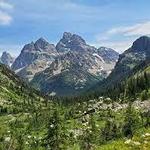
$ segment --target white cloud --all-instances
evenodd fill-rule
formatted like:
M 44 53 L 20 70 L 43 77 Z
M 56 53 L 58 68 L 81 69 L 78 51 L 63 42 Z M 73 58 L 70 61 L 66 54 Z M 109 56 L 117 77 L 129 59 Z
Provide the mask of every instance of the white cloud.
M 8 14 L 3 11 L 0 10 L 0 25 L 9 25 L 11 23 L 12 19 L 12 17 Z
M 0 25 L 9 25 L 13 19 L 11 15 L 10 14 L 11 10 L 13 9 L 13 5 L 9 3 L 5 0 L 0 0 Z
M 90 45 L 92 45 L 98 48 L 103 46 L 106 47 L 111 48 L 115 50 L 120 53 L 124 52 L 126 50 L 130 47 L 131 47 L 132 44 L 134 40 L 129 41 L 131 40 L 126 40 L 124 41 L 114 41 L 116 42 L 108 41 L 103 41 L 94 43 L 90 43 Z
M 99 44 L 97 45 L 102 44 L 104 46 L 116 49 L 120 53 L 129 48 L 132 44 L 134 40 L 140 36 L 146 35 L 150 35 L 150 21 L 146 21 L 148 22 L 138 23 L 131 26 L 124 26 L 113 28 L 103 33 L 96 36 L 96 42 Z
M 130 47 L 131 47 L 132 43 L 131 41 L 119 41 L 115 42 L 104 42 L 103 45 L 107 47 L 109 47 L 113 49 L 114 49 L 120 53 L 121 53 L 126 50 Z
M 13 9 L 13 5 L 3 0 L 0 0 L 0 9 L 6 10 L 10 10 Z
M 149 35 L 150 33 L 150 21 L 146 21 L 148 22 L 139 23 L 131 26 L 126 26 L 122 27 L 114 28 L 106 32 L 107 35 L 122 34 L 125 36 L 134 36 Z

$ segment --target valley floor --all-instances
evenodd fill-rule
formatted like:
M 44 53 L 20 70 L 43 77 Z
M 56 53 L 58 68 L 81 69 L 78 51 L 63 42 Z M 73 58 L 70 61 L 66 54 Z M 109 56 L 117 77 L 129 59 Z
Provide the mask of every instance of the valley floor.
M 58 150 L 99 150 L 149 150 L 150 146 L 150 123 L 147 117 L 145 112 L 147 112 L 150 104 L 149 100 L 141 102 L 139 101 L 135 101 L 130 108 L 128 104 L 111 103 L 108 99 L 106 100 L 92 100 L 88 102 L 77 103 L 68 105 L 61 104 L 55 103 L 51 101 L 46 103 L 43 101 L 33 102 L 31 106 L 23 106 L 27 109 L 20 109 L 17 111 L 18 107 L 13 106 L 8 104 L 4 101 L 7 111 L 1 108 L 0 121 L 0 150 L 45 150 L 49 149 Z M 16 109 L 16 112 L 12 111 L 13 107 Z

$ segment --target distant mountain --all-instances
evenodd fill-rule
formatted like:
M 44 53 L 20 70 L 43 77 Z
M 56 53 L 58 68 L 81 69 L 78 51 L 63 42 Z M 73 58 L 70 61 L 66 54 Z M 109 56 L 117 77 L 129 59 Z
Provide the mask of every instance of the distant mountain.
M 46 93 L 55 93 L 58 95 L 74 95 L 78 94 L 88 88 L 102 79 L 106 76 L 106 72 L 100 70 L 101 68 L 100 69 L 102 62 L 98 60 L 100 64 L 98 66 L 98 62 L 94 62 L 95 60 L 94 56 L 90 57 L 87 55 L 85 56 L 78 53 L 73 52 L 69 52 L 57 58 L 50 66 L 50 67 L 45 70 L 44 71 L 37 74 L 35 76 L 31 82 L 32 85 L 37 88 Z
M 3 51 L 1 58 L 0 57 L 0 62 L 10 67 L 11 67 L 11 66 L 15 60 L 16 59 L 12 57 L 9 53 L 5 51 L 4 53 Z
M 126 80 L 131 76 L 138 72 L 139 70 L 143 70 L 144 68 L 149 66 L 150 60 L 150 37 L 144 36 L 143 36 L 139 38 L 133 43 L 132 47 L 127 50 L 122 54 L 119 57 L 119 58 L 118 62 L 117 62 L 115 67 L 111 74 L 109 75 L 107 79 L 102 82 L 104 83 L 99 83 L 99 89 L 97 86 L 96 89 L 98 88 L 99 90 L 104 89 L 104 87 L 108 89 L 108 88 L 113 87 L 118 84 Z
M 125 78 L 133 72 L 136 68 L 137 67 L 145 61 L 149 61 L 150 59 L 150 38 L 145 36 L 142 36 L 133 43 L 132 47 L 127 50 L 122 54 L 121 54 L 117 63 L 114 69 L 110 75 L 110 78 L 117 81 L 117 80 L 119 81 Z
M 98 49 L 98 53 L 104 60 L 105 61 L 109 63 L 110 62 L 117 62 L 119 57 L 119 56 L 118 52 L 114 51 L 113 49 L 104 47 L 101 47 Z
M 53 62 L 55 58 L 58 54 L 56 50 L 54 45 L 53 44 L 49 44 L 45 39 L 41 38 L 34 43 L 35 42 L 28 43 L 30 44 L 25 45 L 20 54 L 16 59 L 11 68 L 20 76 L 23 78 L 28 79 L 26 80 L 31 80 L 35 74 L 36 73 L 41 71 L 45 69 Z
M 86 43 L 84 39 L 80 36 L 75 34 L 73 34 L 69 32 L 64 32 L 62 39 L 60 40 L 56 46 L 57 51 L 60 52 L 66 52 L 71 50 L 72 51 L 87 52 L 85 53 L 89 52 L 93 52 L 96 51 L 96 48 L 91 46 L 87 44 Z
M 62 38 L 58 43 L 56 47 L 56 48 L 59 53 L 59 54 L 49 67 L 45 70 L 36 74 L 31 82 L 32 85 L 37 88 L 46 93 L 55 93 L 58 95 L 76 95 L 84 91 L 97 83 L 107 77 L 113 68 L 117 60 L 117 53 L 119 57 L 118 53 L 111 49 L 104 48 L 100 50 L 101 49 L 98 50 L 94 47 L 87 44 L 83 38 L 75 34 L 70 34 L 72 33 L 65 32 Z M 109 56 L 107 58 L 107 54 L 108 52 Z M 113 57 L 112 59 L 111 57 L 111 53 Z
M 30 82 L 32 86 L 48 94 L 55 93 L 58 95 L 77 95 L 82 92 L 94 85 L 108 76 L 111 72 L 114 67 L 119 56 L 119 54 L 113 50 L 108 48 L 102 47 L 98 49 L 86 43 L 86 42 L 81 36 L 68 32 L 64 32 L 63 36 L 56 46 L 48 43 L 45 39 L 41 38 L 36 41 L 37 42 L 32 42 L 24 46 L 20 54 L 12 65 L 11 69 L 16 72 L 16 74 Z

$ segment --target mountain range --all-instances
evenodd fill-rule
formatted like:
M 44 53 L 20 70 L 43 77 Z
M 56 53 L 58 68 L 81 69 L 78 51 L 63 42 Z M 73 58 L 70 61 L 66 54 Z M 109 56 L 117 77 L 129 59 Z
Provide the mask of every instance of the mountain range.
M 102 96 L 97 90 L 98 98 L 93 96 L 76 97 L 49 97 L 32 88 L 29 84 L 37 86 L 41 84 L 39 88 L 43 93 L 48 93 L 52 96 L 55 92 L 49 91 L 50 88 L 57 90 L 60 95 L 63 95 L 62 90 L 65 93 L 71 92 L 76 85 L 69 80 L 68 79 L 76 80 L 74 78 L 85 80 L 88 80 L 88 87 L 93 81 L 93 76 L 99 78 L 102 74 L 96 76 L 87 69 L 97 65 L 97 61 L 101 65 L 105 63 L 105 65 L 111 63 L 114 59 L 108 55 L 112 50 L 103 47 L 99 49 L 88 49 L 88 52 L 79 51 L 63 50 L 63 52 L 59 52 L 53 48 L 54 59 L 45 70 L 36 73 L 33 78 L 29 83 L 25 82 L 10 69 L 9 65 L 0 64 L 0 149 L 18 149 L 22 150 L 31 149 L 71 149 L 97 149 L 111 150 L 130 149 L 142 149 L 149 150 L 150 144 L 148 141 L 150 141 L 150 121 L 149 117 L 150 113 L 150 57 L 150 38 L 145 36 L 137 39 L 129 49 L 119 56 L 119 59 L 113 70 L 106 79 L 103 76 L 103 81 L 98 84 L 95 82 L 96 88 L 101 90 L 104 89 L 107 94 Z M 31 56 L 29 60 L 43 60 L 44 62 L 45 56 L 49 61 L 51 55 L 47 51 L 47 47 L 44 52 L 39 48 L 35 53 L 35 42 L 30 50 L 25 48 L 21 53 L 24 53 L 26 60 L 24 63 L 18 63 L 24 70 L 30 66 L 27 57 Z M 111 95 L 120 95 L 114 98 L 108 96 Z M 34 57 L 34 54 L 42 54 L 38 57 Z M 94 64 L 95 57 L 98 59 Z M 63 85 L 66 80 L 68 84 Z M 20 69 L 16 65 L 16 70 Z M 124 86 L 118 86 L 118 84 L 122 84 Z M 40 39 L 40 42 L 46 40 Z M 68 83 L 72 83 L 71 87 Z M 49 87 L 53 84 L 54 87 Z M 99 51 L 101 54 L 97 55 Z M 24 62 L 21 58 L 20 61 Z
M 24 46 L 20 54 L 15 60 L 11 66 L 11 69 L 17 73 L 20 77 L 27 81 L 34 87 L 47 94 L 55 94 L 60 96 L 77 95 L 85 91 L 104 79 L 110 74 L 116 63 L 118 59 L 119 55 L 117 52 L 112 49 L 104 47 L 96 48 L 87 44 L 85 40 L 80 36 L 69 32 L 65 32 L 59 42 L 55 45 L 50 43 L 43 38 L 38 39 L 36 42 L 32 42 Z
M 135 75 L 137 76 L 136 78 L 141 75 L 142 71 L 144 73 L 145 70 L 150 70 L 145 68 L 149 68 L 150 64 L 150 37 L 146 36 L 143 36 L 134 41 L 133 44 L 133 45 L 123 53 L 119 56 L 118 62 L 116 63 L 115 67 L 108 77 L 104 80 L 103 81 L 98 83 L 92 90 L 104 91 L 112 90 L 113 89 L 127 81 Z
M 51 95 L 66 96 L 73 96 L 78 95 L 86 91 L 90 90 L 94 90 L 104 91 L 113 87 L 125 81 L 136 73 L 143 68 L 143 69 L 149 66 L 150 60 L 150 38 L 146 36 L 143 36 L 137 39 L 130 48 L 120 55 L 112 49 L 104 47 L 96 48 L 87 44 L 85 40 L 81 36 L 67 32 L 65 32 L 59 42 L 55 45 L 48 42 L 43 38 L 38 39 L 36 42 L 32 42 L 25 45 L 21 51 L 20 55 L 15 59 L 8 53 L 4 52 L 1 57 L 1 62 L 11 68 L 18 75 L 22 78 L 29 82 L 30 85 L 44 93 Z

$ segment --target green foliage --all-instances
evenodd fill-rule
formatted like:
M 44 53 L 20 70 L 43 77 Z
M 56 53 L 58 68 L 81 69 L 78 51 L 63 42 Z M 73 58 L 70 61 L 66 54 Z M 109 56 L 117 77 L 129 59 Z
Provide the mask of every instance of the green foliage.
M 126 111 L 125 116 L 124 124 L 123 129 L 123 133 L 125 137 L 127 137 L 132 138 L 136 130 L 140 127 L 141 127 L 141 119 L 139 114 L 132 108 L 131 103 L 129 103 L 129 105 Z
M 145 83 L 149 81 L 149 74 L 142 74 L 131 79 L 122 85 L 119 89 L 119 91 L 123 91 L 121 94 L 124 99 L 118 100 L 122 103 L 116 103 L 119 105 L 126 101 L 130 102 L 128 107 L 124 107 L 121 109 L 116 109 L 116 104 L 112 99 L 106 98 L 94 99 L 94 95 L 82 97 L 61 98 L 52 98 L 45 96 L 44 97 L 36 91 L 32 89 L 25 84 L 16 76 L 6 68 L 3 65 L 0 72 L 0 142 L 0 149 L 5 150 L 11 149 L 14 150 L 64 150 L 68 149 L 73 150 L 81 150 L 79 149 L 88 150 L 120 150 L 120 148 L 124 150 L 139 149 L 143 146 L 148 150 L 148 144 L 141 142 L 143 137 L 142 134 L 150 133 L 150 111 L 136 110 L 131 105 L 131 103 L 137 95 L 136 93 L 141 93 L 141 90 L 144 94 L 149 93 L 149 87 Z M 127 137 L 138 141 L 142 144 L 138 147 L 132 143 L 129 145 L 124 142 Z M 117 95 L 117 90 L 109 92 L 113 95 L 114 91 L 116 97 L 120 98 L 120 93 Z M 144 136 L 145 140 L 150 139 Z M 123 87 L 126 87 L 125 91 Z M 90 99 L 92 101 L 86 101 Z
M 46 138 L 45 137 L 46 148 L 50 150 L 56 150 L 61 149 L 61 145 L 63 144 L 63 135 L 60 133 L 62 133 L 61 128 L 62 130 L 62 122 L 58 111 L 56 109 L 52 115 L 52 117 L 50 117 L 48 126 L 48 130 Z
M 141 94 L 141 99 L 142 101 L 147 100 L 149 96 L 147 91 L 145 89 Z

